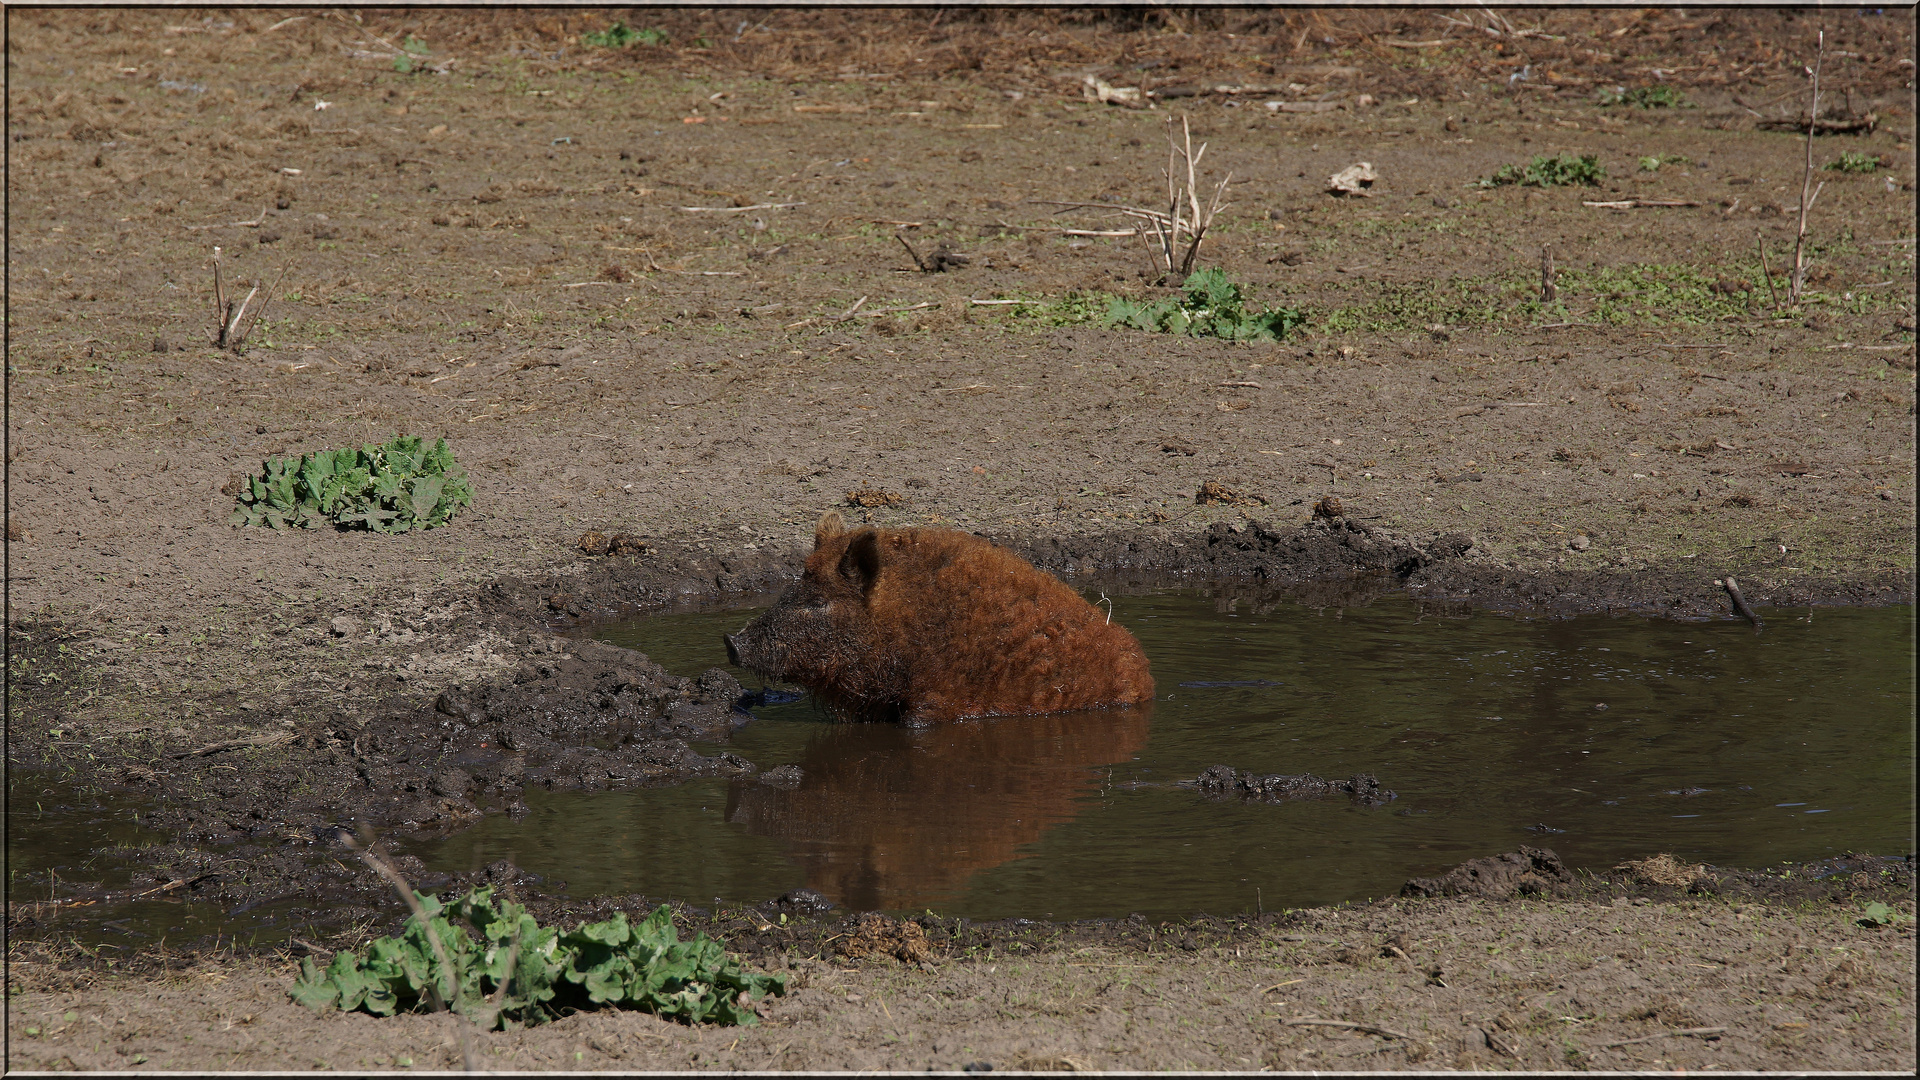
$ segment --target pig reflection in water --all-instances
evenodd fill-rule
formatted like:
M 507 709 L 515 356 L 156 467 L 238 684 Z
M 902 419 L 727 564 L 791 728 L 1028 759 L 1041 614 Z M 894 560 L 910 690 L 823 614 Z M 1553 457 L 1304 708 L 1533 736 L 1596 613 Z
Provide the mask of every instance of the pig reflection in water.
M 1078 800 L 1099 786 L 1104 767 L 1132 759 L 1146 743 L 1151 707 L 1133 708 L 955 722 L 919 730 L 888 724 L 825 725 L 804 752 L 802 782 L 790 791 L 751 782 L 736 785 L 729 794 L 728 818 L 754 834 L 782 839 L 805 872 L 807 886 L 854 910 L 922 908 L 958 895 L 974 873 L 1009 861 L 1051 827 L 1075 817 Z

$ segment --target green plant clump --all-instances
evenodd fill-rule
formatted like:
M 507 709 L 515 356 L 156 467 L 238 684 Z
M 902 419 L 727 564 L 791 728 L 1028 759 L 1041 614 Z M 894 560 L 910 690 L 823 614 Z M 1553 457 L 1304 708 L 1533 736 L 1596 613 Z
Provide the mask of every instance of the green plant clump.
M 786 991 L 785 975 L 744 972 L 717 942 L 703 935 L 680 943 L 665 904 L 637 925 L 629 924 L 624 913 L 565 932 L 542 926 L 518 904 L 493 898 L 491 886 L 472 889 L 450 909 L 465 926 L 451 920 L 437 897 L 415 894 L 447 960 L 443 966 L 417 915 L 410 918 L 399 936 L 372 940 L 363 955 L 342 950 L 322 973 L 307 957 L 289 996 L 316 1011 L 361 1009 L 378 1016 L 435 1008 L 437 1000 L 487 1029 L 535 1026 L 570 1010 L 602 1006 L 628 1007 L 691 1023 L 754 1024 L 759 1020 L 748 1002 Z
M 402 53 L 394 58 L 392 66 L 394 71 L 403 74 L 411 74 L 415 69 L 415 61 L 429 54 L 430 50 L 426 42 L 413 35 L 408 35 L 401 44 Z
M 665 44 L 668 36 L 660 30 L 649 28 L 634 29 L 621 22 L 616 22 L 605 31 L 585 33 L 581 39 L 584 45 L 613 48 L 624 48 L 633 43 L 650 46 Z
M 1190 274 L 1183 284 L 1183 295 L 1147 303 L 1111 296 L 1104 322 L 1108 326 L 1126 326 L 1151 331 L 1238 340 L 1276 341 L 1307 320 L 1303 312 L 1285 308 L 1248 311 L 1239 285 L 1215 267 Z
M 1556 156 L 1536 155 L 1526 166 L 1504 165 L 1492 176 L 1478 181 L 1478 186 L 1485 188 L 1518 184 L 1526 186 L 1545 187 L 1577 185 L 1596 186 L 1607 177 L 1595 155 L 1575 155 L 1563 153 Z
M 1824 170 L 1858 174 L 1870 174 L 1882 167 L 1883 161 L 1878 155 L 1856 151 L 1845 151 L 1838 160 L 1825 164 Z
M 1862 926 L 1877 927 L 1893 925 L 1903 922 L 1910 921 L 1911 917 L 1893 909 L 1883 902 L 1873 901 L 1864 906 L 1862 917 L 1856 921 Z
M 1666 84 L 1629 89 L 1618 88 L 1600 93 L 1600 104 L 1604 106 L 1624 105 L 1646 109 L 1687 107 L 1689 103 L 1683 93 Z
M 260 475 L 247 479 L 230 519 L 234 525 L 267 525 L 279 530 L 294 526 L 312 528 L 328 522 L 342 528 L 366 528 L 386 534 L 445 525 L 459 508 L 472 504 L 472 489 L 443 437 L 429 448 L 420 437 L 398 436 L 389 442 L 266 460 Z

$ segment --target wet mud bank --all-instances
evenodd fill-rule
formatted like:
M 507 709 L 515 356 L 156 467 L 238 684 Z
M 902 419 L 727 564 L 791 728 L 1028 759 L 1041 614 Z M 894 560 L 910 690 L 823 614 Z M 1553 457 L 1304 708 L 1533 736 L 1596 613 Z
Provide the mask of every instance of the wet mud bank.
M 592 640 L 592 625 L 605 617 L 768 598 L 797 574 L 805 549 L 714 551 L 655 538 L 643 554 L 581 559 L 548 575 L 503 578 L 433 606 L 418 623 L 366 627 L 352 614 L 315 626 L 293 646 L 318 654 L 386 652 L 332 694 L 300 701 L 240 694 L 202 703 L 210 719 L 195 732 L 103 729 L 73 709 L 63 686 L 120 677 L 87 656 L 94 640 L 50 622 L 17 626 L 15 650 L 36 677 L 16 682 L 15 794 L 39 785 L 76 805 L 103 800 L 125 807 L 150 839 L 103 849 L 93 861 L 94 882 L 26 870 L 17 885 L 45 900 L 16 908 L 15 931 L 30 937 L 57 930 L 76 900 L 159 895 L 219 906 L 229 917 L 260 908 L 308 911 L 332 927 L 380 916 L 388 907 L 387 889 L 342 854 L 334 833 L 342 828 L 392 837 L 446 836 L 491 814 L 525 814 L 527 790 L 598 790 L 679 784 L 704 776 L 750 777 L 757 767 L 723 748 L 757 699 L 731 671 L 716 666 L 692 678 L 671 674 L 639 652 Z M 1402 536 L 1342 515 L 1287 527 L 1249 519 L 1182 536 L 1151 531 L 1073 538 L 998 537 L 1045 569 L 1116 590 L 1206 579 L 1254 582 L 1311 604 L 1358 606 L 1396 589 L 1447 603 L 1570 614 L 1604 609 L 1691 618 L 1731 617 L 1724 592 L 1684 571 L 1535 575 L 1476 560 L 1473 539 L 1461 533 Z M 1911 603 L 1911 579 L 1769 579 L 1765 568 L 1740 568 L 1756 605 Z M 561 904 L 567 886 L 501 866 L 450 878 L 403 856 L 400 867 L 425 889 L 496 880 Z M 1218 779 L 1216 795 L 1277 798 L 1250 775 Z M 420 662 L 423 655 L 479 658 L 461 669 Z M 1370 786 L 1341 794 L 1385 799 Z
M 1096 578 L 1103 584 L 1147 587 L 1180 581 L 1240 579 L 1279 586 L 1293 593 L 1355 603 L 1397 588 L 1417 597 L 1481 608 L 1561 615 L 1612 612 L 1679 618 L 1716 618 L 1737 614 L 1717 579 L 1730 573 L 1744 582 L 1748 600 L 1759 607 L 1911 604 L 1915 584 L 1911 571 L 1833 575 L 1804 573 L 1758 551 L 1727 566 L 1541 570 L 1482 558 L 1471 535 L 1459 531 L 1408 535 L 1371 526 L 1359 518 L 1336 514 L 1295 525 L 1249 518 L 1185 534 L 1163 527 L 1078 536 L 1035 536 L 983 530 L 981 534 L 1069 581 Z M 784 550 L 716 553 L 690 545 L 661 541 L 645 556 L 584 559 L 561 575 L 509 577 L 486 585 L 473 603 L 500 626 L 540 624 L 558 629 L 688 604 L 714 603 L 729 595 L 775 592 L 794 578 L 808 548 L 797 542 Z

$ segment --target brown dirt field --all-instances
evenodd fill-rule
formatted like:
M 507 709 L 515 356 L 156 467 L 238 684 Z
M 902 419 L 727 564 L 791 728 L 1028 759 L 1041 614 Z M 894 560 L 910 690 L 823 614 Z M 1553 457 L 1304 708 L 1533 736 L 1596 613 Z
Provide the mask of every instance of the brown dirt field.
M 1729 617 L 1716 577 L 1737 574 L 1755 604 L 1912 603 L 1914 555 L 1914 13 L 1682 10 L 1177 12 L 10 10 L 8 445 L 9 768 L 156 801 L 182 861 L 249 844 L 265 881 L 318 882 L 288 839 L 337 809 L 287 778 L 352 776 L 370 740 L 431 734 L 436 695 L 532 669 L 577 701 L 597 700 L 606 676 L 546 633 L 556 622 L 779 586 L 828 506 L 883 525 L 946 524 L 995 536 L 1057 572 L 1261 573 L 1302 582 L 1366 571 L 1423 595 L 1482 605 Z M 1262 928 L 1236 954 L 1182 950 L 1129 981 L 1058 950 L 1030 960 L 949 959 L 936 971 L 802 967 L 808 985 L 750 1033 L 686 1031 L 637 1016 L 589 1016 L 483 1042 L 528 1067 L 775 1067 L 962 1064 L 1338 1067 L 1913 1068 L 1911 930 L 1863 930 L 1830 905 L 1658 898 L 1649 906 L 1443 900 L 1308 916 L 1300 943 Z M 447 1065 L 443 1020 L 306 1017 L 276 996 L 285 965 L 241 956 L 165 975 L 14 976 L 10 1066 L 265 1067 Z M 405 536 L 233 529 L 224 487 L 268 457 L 386 438 L 445 434 L 473 478 L 476 504 L 446 528 Z M 1107 206 L 1159 204 L 1170 115 L 1209 144 L 1202 180 L 1234 179 L 1200 260 L 1308 321 L 1281 343 L 1238 343 L 1101 327 L 1105 296 L 1167 296 L 1139 238 L 1072 235 L 1124 227 Z M 1805 140 L 1763 127 L 1800 109 L 1816 26 L 1828 30 L 1822 115 L 1876 126 L 1815 139 L 1816 161 L 1878 156 L 1871 173 L 1818 172 L 1806 302 L 1775 310 L 1755 263 L 1792 256 Z M 209 346 L 213 247 L 242 285 L 286 278 L 244 355 Z M 1403 923 L 1448 987 L 1390 958 L 1329 967 L 1310 950 L 1358 916 L 1375 935 Z M 1471 186 L 1503 167 L 1558 153 L 1596 155 L 1598 187 Z M 1418 1034 L 1421 1059 L 1389 1040 L 1276 1025 L 1309 1012 Z M 616 21 L 665 31 L 667 44 L 593 49 L 579 39 Z M 574 543 L 589 528 L 644 537 L 647 554 L 590 559 Z M 1602 91 L 1664 83 L 1690 107 L 1603 106 Z M 378 884 L 336 882 L 314 895 L 389 918 Z M 1326 177 L 1361 160 L 1382 177 L 1365 199 L 1329 196 Z M 197 747 L 269 734 L 242 777 Z M 1153 92 L 1153 110 L 1088 101 L 1087 77 Z M 1505 931 L 1551 959 L 1496 968 L 1488 936 Z M 11 911 L 16 962 L 62 927 Z M 718 701 L 726 689 L 646 676 L 658 700 Z M 922 274 L 898 240 L 966 255 L 965 266 Z M 1601 1046 L 1667 1029 L 1717 1026 L 1725 1036 Z M 1261 497 L 1238 507 L 1195 500 L 1207 481 Z M 1558 301 L 1539 301 L 1541 248 L 1556 254 Z M 1338 530 L 1308 520 L 1327 494 L 1348 510 Z M 877 490 L 905 501 L 854 510 L 849 495 Z M 176 1007 L 209 1025 L 204 1036 L 162 1020 Z M 1632 948 L 1583 949 L 1588 934 L 1633 938 Z M 667 780 L 724 763 L 661 765 Z M 1332 971 L 1339 992 L 1299 996 Z

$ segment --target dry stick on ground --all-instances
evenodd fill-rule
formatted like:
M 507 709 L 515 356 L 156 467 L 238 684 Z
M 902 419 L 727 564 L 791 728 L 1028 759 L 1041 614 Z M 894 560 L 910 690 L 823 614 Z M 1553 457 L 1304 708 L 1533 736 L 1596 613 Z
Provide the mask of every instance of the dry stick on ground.
M 1291 1026 L 1318 1026 L 1354 1030 L 1389 1038 L 1395 1038 L 1410 1042 L 1421 1041 L 1410 1035 L 1391 1029 L 1375 1025 L 1345 1021 L 1310 1018 L 1282 1020 L 1283 1024 Z
M 138 900 L 157 895 L 168 894 L 184 888 L 188 888 L 217 875 L 212 872 L 189 879 L 175 878 L 161 885 L 139 891 L 120 894 L 110 893 L 48 900 L 17 905 L 15 910 L 36 913 L 40 911 L 72 907 L 92 906 L 97 904 Z
M 1648 1042 L 1670 1037 L 1709 1036 L 1724 1034 L 1725 1027 L 1700 1027 L 1698 1028 L 1678 1029 L 1646 1036 L 1604 1044 L 1602 1048 L 1607 1049 Z
M 1541 302 L 1546 303 L 1553 302 L 1557 297 L 1554 262 L 1549 245 L 1543 245 L 1541 255 Z
M 207 755 L 233 749 L 248 748 L 264 748 L 278 746 L 294 740 L 296 736 L 293 731 L 281 731 L 244 738 L 213 743 L 193 750 L 175 753 L 171 756 L 176 760 Z
M 1794 265 L 1790 278 L 1789 303 L 1799 304 L 1803 291 L 1805 273 L 1804 248 L 1808 214 L 1824 183 L 1813 185 L 1813 142 L 1817 124 L 1819 105 L 1819 80 L 1824 54 L 1824 29 L 1817 36 L 1816 64 L 1811 70 L 1811 103 L 1806 136 L 1802 194 L 1800 202 L 1794 257 Z

